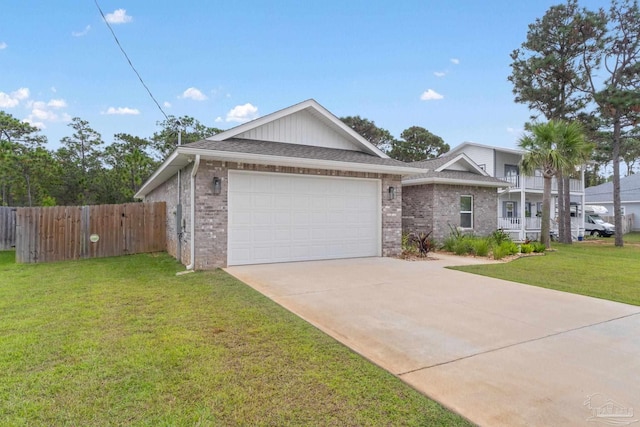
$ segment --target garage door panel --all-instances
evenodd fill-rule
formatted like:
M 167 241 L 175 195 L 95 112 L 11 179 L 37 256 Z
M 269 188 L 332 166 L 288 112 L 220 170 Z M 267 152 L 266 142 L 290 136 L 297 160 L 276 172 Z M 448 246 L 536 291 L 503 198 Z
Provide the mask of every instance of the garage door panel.
M 230 171 L 229 176 L 229 222 L 228 265 L 369 256 L 380 256 L 380 185 L 378 180 Z

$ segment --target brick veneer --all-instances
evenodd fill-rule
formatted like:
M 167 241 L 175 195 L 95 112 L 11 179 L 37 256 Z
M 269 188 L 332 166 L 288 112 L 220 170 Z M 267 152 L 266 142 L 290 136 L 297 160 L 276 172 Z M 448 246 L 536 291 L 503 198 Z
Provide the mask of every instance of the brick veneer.
M 227 266 L 228 179 L 228 170 L 242 170 L 325 176 L 371 178 L 382 180 L 381 190 L 382 256 L 397 256 L 401 250 L 402 220 L 402 200 L 401 177 L 397 175 L 288 167 L 201 160 L 196 177 L 195 188 L 196 224 L 195 269 L 202 270 Z M 148 194 L 145 201 L 167 201 L 167 252 L 177 258 L 178 237 L 176 231 L 177 177 L 174 176 Z M 190 263 L 190 176 L 192 164 L 182 170 L 182 214 L 184 229 L 180 241 L 182 245 L 182 263 L 186 265 Z M 220 195 L 213 195 L 212 181 L 214 177 L 222 178 L 222 190 Z M 389 186 L 396 187 L 396 198 L 389 201 L 388 192 Z
M 473 229 L 468 231 L 478 235 L 487 235 L 496 229 L 497 219 L 497 196 L 495 188 L 433 184 L 425 184 L 423 185 L 407 186 L 403 187 L 402 208 L 402 226 L 403 232 L 427 232 L 433 230 L 432 237 L 440 242 L 450 235 L 450 226 L 456 227 L 460 226 L 460 195 L 473 195 Z

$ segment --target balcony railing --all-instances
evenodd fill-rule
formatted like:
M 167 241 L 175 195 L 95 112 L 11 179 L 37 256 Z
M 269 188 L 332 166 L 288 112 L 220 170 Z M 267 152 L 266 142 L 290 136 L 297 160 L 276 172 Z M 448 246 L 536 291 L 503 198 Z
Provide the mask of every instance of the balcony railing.
M 519 230 L 523 228 L 521 226 L 522 222 L 522 218 L 518 217 L 498 217 L 498 228 L 506 230 Z M 541 217 L 525 217 L 525 230 L 541 230 Z M 571 219 L 571 227 L 576 230 L 582 227 L 582 219 L 578 217 Z M 558 228 L 556 222 L 551 220 L 551 230 Z
M 512 184 L 512 189 L 539 190 L 543 190 L 544 186 L 544 178 L 540 176 L 532 176 L 516 175 L 518 176 L 497 177 Z M 570 179 L 570 192 L 582 192 L 582 187 L 581 180 L 577 179 Z M 552 191 L 557 191 L 557 179 L 552 178 Z

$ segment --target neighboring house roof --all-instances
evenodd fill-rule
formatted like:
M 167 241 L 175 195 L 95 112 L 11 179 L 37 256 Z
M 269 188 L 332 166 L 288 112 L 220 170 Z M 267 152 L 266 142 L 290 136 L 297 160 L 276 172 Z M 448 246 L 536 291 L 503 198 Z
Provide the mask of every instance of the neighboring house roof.
M 465 148 L 470 146 L 483 148 L 500 152 L 515 154 L 521 155 L 526 153 L 526 150 L 508 148 L 493 146 L 486 145 L 473 142 L 463 142 L 463 143 L 455 147 L 448 152 L 444 154 L 445 156 L 452 155 L 456 154 L 464 150 Z
M 416 185 L 437 183 L 463 185 L 469 185 L 500 188 L 509 186 L 512 184 L 490 176 L 476 164 L 464 153 L 450 155 L 446 154 L 440 157 L 433 159 L 410 163 L 412 165 L 426 170 L 420 174 L 413 175 L 403 178 L 402 185 Z
M 621 200 L 623 203 L 636 202 L 634 203 L 640 202 L 640 174 L 634 174 L 620 179 L 620 192 Z M 596 203 L 613 203 L 613 182 L 608 182 L 597 186 L 589 187 L 585 189 L 585 196 L 586 202 L 591 204 Z

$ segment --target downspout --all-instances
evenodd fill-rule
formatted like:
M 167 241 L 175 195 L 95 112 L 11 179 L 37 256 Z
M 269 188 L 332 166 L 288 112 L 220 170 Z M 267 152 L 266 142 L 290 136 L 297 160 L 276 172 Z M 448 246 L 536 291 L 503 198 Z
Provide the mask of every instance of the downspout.
M 177 173 L 177 195 L 176 218 L 176 228 L 177 248 L 176 252 L 178 261 L 181 263 L 182 261 L 182 242 L 181 242 L 183 234 L 182 225 L 182 213 L 181 194 L 182 190 L 181 177 L 181 169 L 179 169 Z M 178 133 L 178 138 L 177 145 L 181 147 L 181 131 L 179 128 Z
M 186 266 L 186 270 L 193 270 L 195 265 L 195 178 L 197 174 L 199 166 L 200 160 L 200 155 L 198 154 L 195 159 L 191 173 L 190 186 L 190 264 Z

